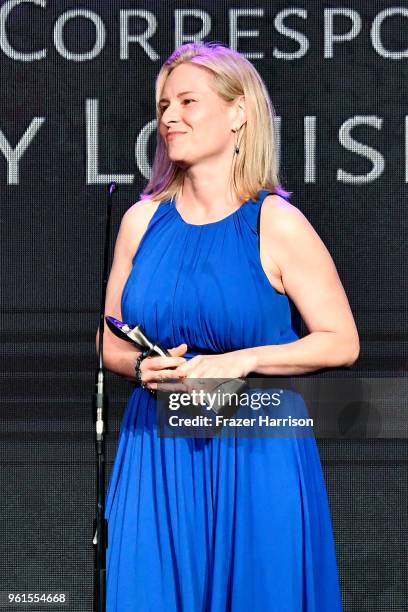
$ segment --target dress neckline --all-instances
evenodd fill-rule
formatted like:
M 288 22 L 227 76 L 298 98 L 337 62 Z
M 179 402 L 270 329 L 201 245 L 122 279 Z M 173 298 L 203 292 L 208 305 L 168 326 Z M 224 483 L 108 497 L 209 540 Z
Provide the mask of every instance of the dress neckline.
M 175 196 L 171 196 L 170 203 L 178 217 L 185 226 L 196 228 L 194 227 L 201 228 L 208 227 L 217 225 L 222 223 L 236 215 L 242 208 L 242 207 L 251 202 L 254 200 L 249 199 L 244 202 L 234 211 L 230 213 L 224 217 L 220 219 L 215 221 L 202 224 L 196 224 L 185 221 L 184 219 L 178 210 L 176 204 L 176 200 Z

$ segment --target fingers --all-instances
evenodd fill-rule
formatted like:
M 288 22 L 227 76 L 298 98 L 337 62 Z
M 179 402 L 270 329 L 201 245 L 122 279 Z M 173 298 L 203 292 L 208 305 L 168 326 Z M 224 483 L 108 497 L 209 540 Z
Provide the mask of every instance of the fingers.
M 163 381 L 182 381 L 185 377 L 185 373 L 181 371 L 177 371 L 177 368 L 187 362 L 187 359 L 181 356 L 188 350 L 188 345 L 184 343 L 169 350 L 171 356 L 161 357 L 149 357 L 143 360 L 140 366 L 141 383 L 152 389 L 157 389 L 158 384 L 162 385 Z
M 154 372 L 154 380 L 160 383 L 160 382 L 172 380 L 178 381 L 179 380 L 183 380 L 185 376 L 181 373 L 177 373 L 176 370 L 168 369 L 162 369 Z
M 157 383 L 162 383 L 167 380 L 182 381 L 185 377 L 184 373 L 179 372 L 175 369 L 169 369 L 174 368 L 186 361 L 184 358 L 176 357 L 156 357 L 154 358 L 148 358 L 142 361 L 140 368 L 140 375 L 141 383 L 147 385 L 151 388 L 157 388 Z
M 141 365 L 141 371 L 154 371 L 161 370 L 174 367 L 175 368 L 185 363 L 187 359 L 180 357 L 158 357 L 150 357 L 144 360 Z
M 174 376 L 174 370 L 161 370 L 157 372 L 155 379 L 150 379 L 149 382 L 145 382 L 146 386 L 149 388 L 166 392 L 186 391 L 187 387 L 185 387 L 183 383 L 184 379 L 184 376 Z
M 169 349 L 170 354 L 173 356 L 178 356 L 185 355 L 183 354 L 187 351 L 188 347 L 186 343 L 184 343 L 176 347 Z
M 197 371 L 197 367 L 199 367 L 201 363 L 202 359 L 202 355 L 198 355 L 190 359 L 186 360 L 182 363 L 177 366 L 176 371 L 183 373 L 187 377 L 191 377 L 194 371 L 194 376 L 201 375 L 201 371 L 199 374 Z

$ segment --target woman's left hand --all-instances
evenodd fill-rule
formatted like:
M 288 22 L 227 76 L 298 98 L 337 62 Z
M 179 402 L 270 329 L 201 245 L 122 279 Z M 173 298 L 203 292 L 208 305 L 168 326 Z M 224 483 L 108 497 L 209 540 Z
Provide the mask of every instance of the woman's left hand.
M 195 378 L 224 379 L 238 378 L 247 376 L 252 371 L 253 359 L 243 350 L 228 353 L 211 355 L 198 355 L 190 359 L 175 369 L 177 373 L 184 374 L 186 379 Z

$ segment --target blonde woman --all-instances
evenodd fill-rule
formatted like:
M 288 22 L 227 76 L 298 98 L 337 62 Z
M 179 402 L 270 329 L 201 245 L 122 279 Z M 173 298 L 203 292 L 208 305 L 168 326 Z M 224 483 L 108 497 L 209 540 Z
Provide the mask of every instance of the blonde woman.
M 169 349 L 171 356 L 142 358 L 138 352 L 106 331 L 104 364 L 115 373 L 138 380 L 124 415 L 105 508 L 109 526 L 107 612 L 307 612 L 340 612 L 341 602 L 330 514 L 315 438 L 158 438 L 154 391 L 161 381 L 197 378 L 230 378 L 263 375 L 272 377 L 310 372 L 322 368 L 352 365 L 359 353 L 358 335 L 348 301 L 329 253 L 303 214 L 287 201 L 288 195 L 279 184 L 273 110 L 263 81 L 251 63 L 241 55 L 219 44 L 194 43 L 177 48 L 160 70 L 157 81 L 158 140 L 152 175 L 140 201 L 125 213 L 119 231 L 107 293 L 106 312 L 133 325 L 141 324 L 149 336 Z M 299 339 L 291 318 L 290 300 L 302 317 L 310 333 Z

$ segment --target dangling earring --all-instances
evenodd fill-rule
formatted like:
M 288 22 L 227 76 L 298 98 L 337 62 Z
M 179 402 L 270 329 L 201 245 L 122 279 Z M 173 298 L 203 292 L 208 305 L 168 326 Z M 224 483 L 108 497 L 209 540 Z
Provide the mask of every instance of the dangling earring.
M 236 135 L 235 138 L 235 147 L 234 152 L 235 154 L 239 154 L 240 149 L 238 143 L 238 129 L 235 129 L 233 130 Z

